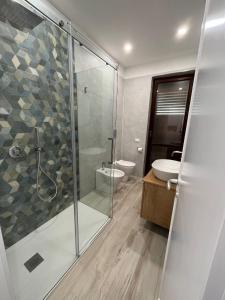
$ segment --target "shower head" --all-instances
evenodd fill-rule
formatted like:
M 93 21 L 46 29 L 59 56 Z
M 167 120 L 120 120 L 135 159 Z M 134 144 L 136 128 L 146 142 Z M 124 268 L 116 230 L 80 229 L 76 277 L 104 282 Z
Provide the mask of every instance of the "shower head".
M 28 30 L 32 30 L 37 26 L 44 20 L 38 16 L 24 7 L 18 3 L 14 1 L 10 0 L 1 0 L 0 11 L 0 21 L 5 22 L 3 23 L 8 23 L 15 28 L 21 31 Z

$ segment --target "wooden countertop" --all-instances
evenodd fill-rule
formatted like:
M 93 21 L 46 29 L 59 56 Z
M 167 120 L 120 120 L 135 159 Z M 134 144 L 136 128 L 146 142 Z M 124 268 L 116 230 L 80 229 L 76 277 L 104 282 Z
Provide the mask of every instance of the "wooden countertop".
M 144 182 L 158 186 L 162 187 L 167 188 L 167 182 L 162 181 L 155 177 L 153 173 L 152 168 L 149 172 L 143 179 Z M 172 185 L 171 188 L 171 190 L 176 190 L 176 185 Z

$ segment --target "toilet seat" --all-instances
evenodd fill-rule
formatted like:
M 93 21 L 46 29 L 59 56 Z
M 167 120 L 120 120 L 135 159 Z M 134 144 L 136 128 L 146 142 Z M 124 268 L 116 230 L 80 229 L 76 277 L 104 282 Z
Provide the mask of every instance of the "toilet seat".
M 120 161 L 116 161 L 116 164 L 126 167 L 135 167 L 136 164 L 133 162 L 122 160 L 118 160 Z

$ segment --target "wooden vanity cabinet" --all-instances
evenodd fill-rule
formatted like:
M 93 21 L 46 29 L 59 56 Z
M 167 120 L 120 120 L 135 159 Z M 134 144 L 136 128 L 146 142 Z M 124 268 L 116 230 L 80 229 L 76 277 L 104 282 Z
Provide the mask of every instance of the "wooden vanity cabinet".
M 142 198 L 141 213 L 141 217 L 165 228 L 169 229 L 171 219 L 174 200 L 175 197 L 176 187 L 172 186 L 171 190 L 167 190 L 166 183 L 156 178 L 151 170 L 143 179 L 143 191 Z

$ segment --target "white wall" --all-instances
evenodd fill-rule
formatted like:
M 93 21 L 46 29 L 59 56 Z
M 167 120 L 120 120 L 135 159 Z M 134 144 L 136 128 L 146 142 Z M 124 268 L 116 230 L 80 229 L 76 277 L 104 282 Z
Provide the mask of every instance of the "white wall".
M 135 171 L 135 176 L 142 176 L 144 167 L 147 126 L 150 106 L 152 76 L 154 76 L 186 71 L 192 70 L 195 68 L 196 60 L 196 55 L 182 57 L 165 61 L 159 61 L 148 65 L 129 68 L 125 70 L 123 75 L 124 79 L 123 82 L 124 88 L 123 93 L 123 97 L 120 96 L 119 103 L 120 107 L 123 106 L 122 121 L 122 138 L 120 148 L 121 146 L 121 157 L 117 157 L 118 160 L 119 158 L 136 162 L 137 165 Z M 137 147 L 143 147 L 143 152 L 141 153 L 137 152 Z M 141 139 L 139 143 L 135 143 L 135 138 Z

